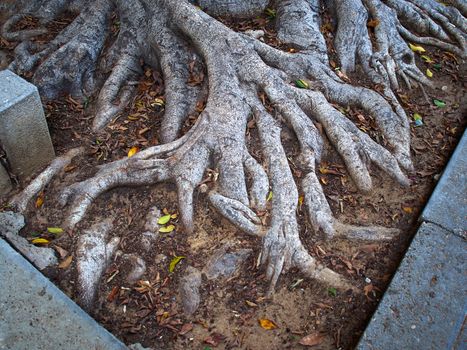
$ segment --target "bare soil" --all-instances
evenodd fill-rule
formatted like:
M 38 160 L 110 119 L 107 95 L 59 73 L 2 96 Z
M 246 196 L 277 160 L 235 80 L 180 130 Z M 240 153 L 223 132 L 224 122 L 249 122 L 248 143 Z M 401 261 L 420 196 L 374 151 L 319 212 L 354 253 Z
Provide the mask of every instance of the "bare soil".
M 400 100 L 409 115 L 417 113 L 423 117 L 423 125 L 417 127 L 412 123 L 412 155 L 416 169 L 410 176 L 413 185 L 404 189 L 376 169 L 373 169 L 374 190 L 368 194 L 358 193 L 342 162 L 329 144 L 318 174 L 334 213 L 340 220 L 350 223 L 379 225 L 400 228 L 401 234 L 389 243 L 360 243 L 341 240 L 326 242 L 321 233 L 311 229 L 301 205 L 297 211 L 302 239 L 307 249 L 322 263 L 347 277 L 361 292 L 338 291 L 312 280 L 303 279 L 297 271 L 290 271 L 282 276 L 273 299 L 266 298 L 267 283 L 262 269 L 256 267 L 262 241 L 243 234 L 209 207 L 202 193 L 196 193 L 195 231 L 188 236 L 175 219 L 175 231 L 159 235 L 156 249 L 147 255 L 133 242 L 142 232 L 148 210 L 154 206 L 172 213 L 177 212 L 175 187 L 170 184 L 136 188 L 118 188 L 98 197 L 84 221 L 74 230 L 66 232 L 58 237 L 45 233 L 48 226 L 60 226 L 66 212 L 57 204 L 57 193 L 66 186 L 94 175 L 97 165 L 125 157 L 132 146 L 142 149 L 158 144 L 158 131 L 164 107 L 154 103 L 155 98 L 164 99 L 164 84 L 159 72 L 145 66 L 133 103 L 99 134 L 90 132 L 95 95 L 79 101 L 67 96 L 43 103 L 57 155 L 79 145 L 86 147 L 87 153 L 77 159 L 39 195 L 43 203 L 31 203 L 26 216 L 28 225 L 21 233 L 29 239 L 39 236 L 49 238 L 64 264 L 45 271 L 47 276 L 73 299 L 75 295 L 76 272 L 74 259 L 67 265 L 67 257 L 73 254 L 80 232 L 95 222 L 111 216 L 116 222 L 113 234 L 120 237 L 119 252 L 140 254 L 146 262 L 147 270 L 142 281 L 130 286 L 123 277 L 126 268 L 118 254 L 102 279 L 92 317 L 127 344 L 138 342 L 148 347 L 170 349 L 300 349 L 299 340 L 310 333 L 317 338 L 315 349 L 353 349 L 385 290 L 417 228 L 417 219 L 465 127 L 466 100 L 465 95 L 465 68 L 456 57 L 442 51 L 426 48 L 433 63 L 417 62 L 422 71 L 430 68 L 436 89 L 426 89 L 427 98 L 419 88 L 398 91 Z M 253 249 L 254 253 L 235 276 L 227 280 L 203 281 L 201 306 L 189 319 L 182 314 L 178 298 L 178 280 L 188 265 L 202 268 L 215 250 L 225 243 L 231 243 L 233 247 Z M 285 50 L 293 50 L 276 42 L 270 19 L 265 16 L 252 21 L 243 22 L 223 21 L 236 30 L 264 29 L 267 43 Z M 362 129 L 377 139 L 381 137 L 371 118 L 360 111 L 346 110 L 346 114 Z M 302 173 L 294 166 L 294 157 L 298 152 L 298 145 L 293 135 L 284 128 L 283 139 L 295 177 L 298 181 Z M 14 44 L 0 37 L 0 48 L 6 61 L 11 60 Z M 66 17 L 51 24 L 51 34 L 39 40 L 50 40 L 71 18 Z M 167 270 L 173 256 L 185 256 L 172 273 Z M 267 330 L 259 325 L 259 319 L 272 320 L 278 328 Z M 327 39 L 332 46 L 332 23 L 322 25 Z M 356 74 L 349 77 L 351 83 L 365 85 Z M 254 147 L 254 130 L 249 130 L 249 148 Z M 32 17 L 19 25 L 33 27 L 36 23 Z M 435 107 L 434 98 L 447 102 L 444 108 Z M 187 130 L 197 116 L 193 115 L 185 126 Z M 204 101 L 199 101 L 199 112 L 203 109 Z

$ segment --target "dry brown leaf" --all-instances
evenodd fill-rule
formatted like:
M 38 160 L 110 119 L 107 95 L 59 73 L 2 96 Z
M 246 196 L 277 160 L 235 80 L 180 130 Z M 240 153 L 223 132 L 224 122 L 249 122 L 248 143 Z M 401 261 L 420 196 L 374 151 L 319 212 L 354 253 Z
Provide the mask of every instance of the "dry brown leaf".
M 72 261 L 73 257 L 74 256 L 70 255 L 68 257 L 61 261 L 58 267 L 62 269 L 65 269 L 69 267 Z
M 107 300 L 109 302 L 113 302 L 117 296 L 119 289 L 119 287 L 118 286 L 114 286 L 109 294 L 108 293 Z
M 56 250 L 62 260 L 64 258 L 69 254 L 68 251 L 59 246 L 55 245 L 52 247 Z
M 193 324 L 191 323 L 187 323 L 185 324 L 184 324 L 179 332 L 180 335 L 183 335 L 189 332 L 193 329 Z
M 322 335 L 318 333 L 313 333 L 315 334 L 310 334 L 302 338 L 299 342 L 299 344 L 310 347 L 313 346 L 318 345 L 323 341 L 325 337 Z

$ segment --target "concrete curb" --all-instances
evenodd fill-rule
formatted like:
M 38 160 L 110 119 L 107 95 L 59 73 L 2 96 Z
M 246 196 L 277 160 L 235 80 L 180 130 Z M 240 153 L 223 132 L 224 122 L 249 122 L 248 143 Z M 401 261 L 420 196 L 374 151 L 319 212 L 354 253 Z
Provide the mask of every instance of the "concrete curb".
M 357 350 L 444 349 L 467 349 L 467 333 L 465 329 L 467 310 L 467 255 L 466 251 L 467 205 L 467 133 L 464 133 L 444 172 L 420 218 L 421 224 L 407 252 L 372 318 L 369 323 L 356 348 Z
M 78 350 L 89 349 L 114 350 L 127 349 L 127 347 L 95 321 L 36 269 L 0 237 L 0 349 L 17 350 L 42 350 L 57 349 Z

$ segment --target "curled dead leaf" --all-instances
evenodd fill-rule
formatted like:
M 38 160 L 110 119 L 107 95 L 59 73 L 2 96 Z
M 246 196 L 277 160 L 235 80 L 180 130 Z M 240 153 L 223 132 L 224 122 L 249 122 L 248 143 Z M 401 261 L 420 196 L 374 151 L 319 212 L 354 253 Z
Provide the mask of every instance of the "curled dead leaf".
M 325 337 L 322 335 L 318 333 L 313 333 L 315 334 L 310 334 L 302 338 L 299 342 L 299 344 L 310 347 L 317 345 L 318 345 L 323 341 Z
M 65 269 L 69 267 L 73 259 L 73 257 L 74 256 L 70 255 L 68 257 L 63 260 L 59 263 L 58 267 L 62 269 Z

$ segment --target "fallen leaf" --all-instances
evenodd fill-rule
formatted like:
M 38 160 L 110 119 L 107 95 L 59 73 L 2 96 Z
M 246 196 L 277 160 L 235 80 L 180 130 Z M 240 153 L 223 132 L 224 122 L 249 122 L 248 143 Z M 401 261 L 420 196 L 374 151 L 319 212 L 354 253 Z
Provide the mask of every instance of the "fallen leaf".
M 320 333 L 314 333 L 316 334 L 311 334 L 307 335 L 300 340 L 299 343 L 300 344 L 306 346 L 310 346 L 308 347 L 314 346 L 319 344 L 323 341 L 325 337 L 324 336 L 319 334 Z
M 437 107 L 442 108 L 446 106 L 446 102 L 443 101 L 438 99 L 434 99 L 433 102 Z
M 328 288 L 328 294 L 331 296 L 336 297 L 337 295 L 337 289 L 333 287 L 329 287 L 331 288 Z
M 367 27 L 375 28 L 376 27 L 380 24 L 380 21 L 377 19 L 372 19 L 367 22 Z
M 59 246 L 54 245 L 53 247 L 57 252 L 62 259 L 66 257 L 69 254 L 68 251 Z
M 426 75 L 430 78 L 434 77 L 433 76 L 433 74 L 430 69 L 427 69 L 426 71 Z
M 411 43 L 409 43 L 409 46 L 411 50 L 417 53 L 422 53 L 427 51 L 423 48 L 423 47 L 419 45 L 415 45 Z
M 265 13 L 270 19 L 272 19 L 276 17 L 276 12 L 275 10 L 270 8 L 266 8 Z
M 222 340 L 224 339 L 224 336 L 222 334 L 218 333 L 214 333 L 204 339 L 204 343 L 217 347 Z
M 428 56 L 426 55 L 422 55 L 420 56 L 423 61 L 427 63 L 431 63 L 435 62 Z
M 273 197 L 273 193 L 271 190 L 268 194 L 267 201 L 270 201 Z
M 164 225 L 168 223 L 170 221 L 171 217 L 171 216 L 172 215 L 168 214 L 166 215 L 165 215 L 159 218 L 157 223 L 160 225 Z
M 253 307 L 257 307 L 258 305 L 248 300 L 245 300 L 245 302 L 248 306 Z
M 109 294 L 108 293 L 107 300 L 109 302 L 113 302 L 117 296 L 119 289 L 119 287 L 118 286 L 114 286 Z
M 65 231 L 62 228 L 58 227 L 47 227 L 47 231 L 50 233 L 57 235 L 61 234 Z
M 409 214 L 413 213 L 413 208 L 411 207 L 403 207 L 403 209 L 402 207 L 403 211 Z
M 135 146 L 131 148 L 129 149 L 131 150 L 129 150 L 127 155 L 128 157 L 129 158 L 135 155 L 139 150 L 139 148 Z
M 43 204 L 44 202 L 43 193 L 41 193 L 37 198 L 35 204 L 36 208 L 40 208 Z
M 268 319 L 259 319 L 259 323 L 262 328 L 266 330 L 270 330 L 278 328 L 278 326 L 272 321 Z
M 159 230 L 159 232 L 165 233 L 169 233 L 173 231 L 175 228 L 175 226 L 173 225 L 169 225 L 165 227 L 161 227 Z
M 301 79 L 299 79 L 295 81 L 295 85 L 300 88 L 304 89 L 308 89 L 309 88 L 309 84 L 305 81 Z
M 49 240 L 42 238 L 36 238 L 32 240 L 32 243 L 35 244 L 48 244 L 49 242 Z
M 184 256 L 175 256 L 171 261 L 169 267 L 169 271 L 171 274 L 174 270 L 176 266 L 181 260 L 187 258 Z
M 191 323 L 187 323 L 185 324 L 184 324 L 179 332 L 180 335 L 183 335 L 189 332 L 193 329 L 193 324 Z
M 65 269 L 69 267 L 73 259 L 73 257 L 74 256 L 70 255 L 68 257 L 63 260 L 59 263 L 58 268 Z

